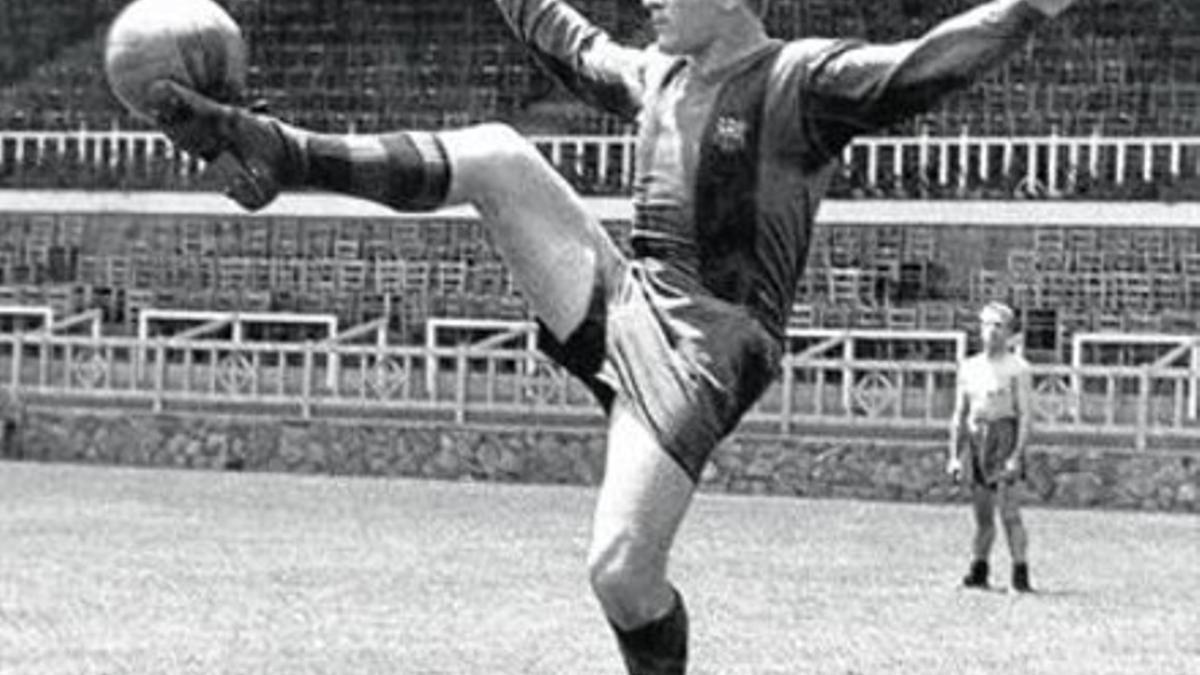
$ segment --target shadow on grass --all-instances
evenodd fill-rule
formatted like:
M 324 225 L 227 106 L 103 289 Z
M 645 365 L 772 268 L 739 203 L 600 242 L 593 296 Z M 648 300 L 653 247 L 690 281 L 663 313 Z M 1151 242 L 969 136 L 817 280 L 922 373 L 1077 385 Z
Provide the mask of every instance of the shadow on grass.
M 1047 599 L 1070 598 L 1080 598 L 1085 597 L 1090 594 L 1082 590 L 1067 588 L 1055 588 L 1047 589 L 1038 587 L 1031 592 L 1024 595 L 1033 598 Z
M 1055 599 L 1078 598 L 1086 597 L 1088 593 L 1082 590 L 1069 588 L 1054 588 L 1048 589 L 1039 587 L 1029 592 L 1020 593 L 1007 586 L 991 586 L 984 588 L 964 588 L 960 586 L 957 590 L 961 593 L 966 594 L 994 595 L 1009 596 L 1017 598 L 1042 599 Z

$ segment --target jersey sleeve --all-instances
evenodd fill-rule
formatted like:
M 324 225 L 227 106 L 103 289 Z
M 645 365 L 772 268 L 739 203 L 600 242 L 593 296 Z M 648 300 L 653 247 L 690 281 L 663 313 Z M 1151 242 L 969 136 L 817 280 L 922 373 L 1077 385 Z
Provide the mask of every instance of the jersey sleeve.
M 972 84 L 1024 45 L 1034 30 L 1049 18 L 1025 0 L 994 0 L 943 22 L 917 39 L 891 44 L 873 44 L 843 40 L 827 40 L 815 48 L 806 71 L 804 114 L 815 144 L 836 154 L 855 135 L 872 131 L 933 107 L 943 96 Z
M 649 57 L 647 51 L 619 45 L 604 31 L 561 0 L 494 0 L 516 36 L 547 71 L 570 91 L 587 104 L 631 120 L 635 118 L 640 107 L 644 84 L 644 73 Z

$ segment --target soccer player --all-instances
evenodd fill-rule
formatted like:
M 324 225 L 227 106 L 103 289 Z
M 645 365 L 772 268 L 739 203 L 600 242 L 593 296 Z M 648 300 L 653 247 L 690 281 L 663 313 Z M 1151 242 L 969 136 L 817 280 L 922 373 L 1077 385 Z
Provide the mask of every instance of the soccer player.
M 982 352 L 961 362 L 959 367 L 957 403 L 952 423 L 947 471 L 957 478 L 965 477 L 970 486 L 976 530 L 973 542 L 973 560 L 963 583 L 967 588 L 987 588 L 989 572 L 988 558 L 995 536 L 995 513 L 998 507 L 1008 543 L 1012 562 L 1012 588 L 1019 592 L 1031 592 L 1027 556 L 1027 534 L 1020 515 L 1016 483 L 1024 477 L 1026 448 L 1030 429 L 1030 371 L 1028 362 L 1010 350 L 1009 343 L 1013 333 L 1014 312 L 1003 303 L 990 303 L 980 311 Z
M 709 455 L 775 377 L 783 351 L 784 326 L 804 264 L 817 207 L 842 149 L 857 134 L 875 130 L 931 107 L 945 94 L 970 84 L 1021 47 L 1036 28 L 1073 0 L 994 0 L 948 20 L 912 41 L 881 45 L 829 38 L 784 42 L 768 37 L 760 17 L 766 0 L 643 0 L 658 39 L 645 50 L 620 45 L 562 0 L 495 0 L 519 39 L 554 76 L 583 101 L 638 123 L 633 256 L 623 256 L 578 195 L 528 141 L 507 125 L 493 124 L 437 131 L 407 131 L 364 136 L 316 134 L 231 106 L 217 104 L 171 82 L 157 88 L 158 122 L 178 146 L 209 161 L 227 183 L 229 195 L 248 209 L 262 208 L 282 189 L 317 188 L 355 195 L 407 212 L 465 203 L 475 206 L 542 327 L 542 349 L 592 389 L 609 416 L 606 467 L 595 510 L 588 564 L 591 582 L 631 674 L 683 673 L 687 662 L 688 624 L 683 597 L 667 579 L 668 555 Z

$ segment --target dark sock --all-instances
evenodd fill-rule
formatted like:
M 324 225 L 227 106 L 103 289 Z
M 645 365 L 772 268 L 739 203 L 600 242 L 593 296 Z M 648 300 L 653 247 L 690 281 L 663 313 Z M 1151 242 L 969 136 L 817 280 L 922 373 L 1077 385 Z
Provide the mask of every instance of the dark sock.
M 629 675 L 683 675 L 687 670 L 688 617 L 682 597 L 676 589 L 672 589 L 674 596 L 674 603 L 668 614 L 645 625 L 628 631 L 613 626 Z
M 305 139 L 306 171 L 304 182 L 307 186 L 361 197 L 401 211 L 430 211 L 443 205 L 449 189 L 450 169 L 445 149 L 436 134 L 423 132 L 398 132 L 389 134 L 357 136 L 315 134 Z

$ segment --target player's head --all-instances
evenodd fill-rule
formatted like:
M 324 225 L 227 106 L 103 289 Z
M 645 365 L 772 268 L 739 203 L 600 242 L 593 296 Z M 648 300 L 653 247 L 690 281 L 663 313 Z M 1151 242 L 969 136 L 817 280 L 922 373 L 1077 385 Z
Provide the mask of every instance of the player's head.
M 980 334 L 984 349 L 990 352 L 1006 349 L 1015 327 L 1015 312 L 1007 304 L 1000 302 L 990 302 L 979 311 L 980 327 Z
M 754 24 L 761 28 L 761 18 L 768 8 L 771 0 L 641 0 L 649 15 L 657 36 L 657 46 L 664 54 L 695 55 L 702 53 L 719 40 L 738 34 L 736 27 Z

